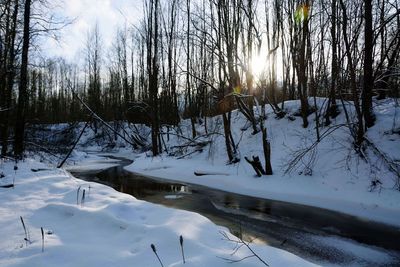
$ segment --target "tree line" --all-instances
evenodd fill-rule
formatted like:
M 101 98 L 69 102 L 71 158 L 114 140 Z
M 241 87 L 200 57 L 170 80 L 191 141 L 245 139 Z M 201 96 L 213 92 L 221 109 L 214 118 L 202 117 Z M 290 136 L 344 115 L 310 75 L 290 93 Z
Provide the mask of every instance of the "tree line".
M 156 155 L 164 151 L 160 128 L 164 125 L 177 125 L 181 119 L 190 119 L 192 127 L 191 139 L 197 136 L 195 124 L 202 121 L 207 133 L 207 116 L 222 116 L 227 156 L 230 162 L 237 161 L 236 142 L 231 132 L 231 111 L 237 107 L 250 122 L 254 133 L 263 132 L 264 150 L 268 150 L 268 140 L 263 122 L 265 118 L 265 104 L 270 105 L 279 118 L 285 115 L 285 100 L 300 99 L 300 111 L 303 127 L 310 127 L 310 114 L 315 114 L 315 128 L 319 139 L 319 129 L 330 125 L 331 121 L 339 112 L 338 106 L 342 105 L 357 150 L 363 145 L 365 132 L 374 125 L 373 98 L 398 97 L 399 92 L 400 10 L 398 0 L 314 0 L 143 0 L 143 18 L 136 25 L 125 25 L 115 30 L 115 39 L 110 49 L 104 49 L 99 26 L 95 25 L 87 34 L 85 47 L 82 53 L 85 63 L 81 66 L 62 59 L 31 59 L 28 53 L 34 46 L 32 35 L 39 31 L 29 22 L 38 18 L 30 13 L 31 0 L 2 0 L 0 8 L 0 133 L 3 155 L 13 152 L 20 156 L 23 150 L 24 128 L 25 124 L 84 121 L 89 119 L 74 94 L 84 100 L 93 111 L 106 120 L 129 121 L 151 125 L 152 153 Z M 317 95 L 327 98 L 321 110 L 315 108 Z M 258 103 L 263 107 L 261 115 L 254 114 L 253 107 Z M 344 104 L 353 102 L 355 114 Z M 254 64 L 256 57 L 265 63 L 258 65 Z

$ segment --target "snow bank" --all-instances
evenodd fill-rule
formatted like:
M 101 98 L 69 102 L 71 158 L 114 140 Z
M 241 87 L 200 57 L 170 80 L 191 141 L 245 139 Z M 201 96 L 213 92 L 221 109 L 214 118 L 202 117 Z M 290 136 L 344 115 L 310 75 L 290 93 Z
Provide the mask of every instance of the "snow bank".
M 154 243 L 164 266 L 233 266 L 222 258 L 237 260 L 247 256 L 251 253 L 243 247 L 234 256 L 230 255 L 236 246 L 222 238 L 221 231 L 227 232 L 227 229 L 217 226 L 204 217 L 194 213 L 171 209 L 140 201 L 131 196 L 117 192 L 109 187 L 76 179 L 63 170 L 54 169 L 32 160 L 27 160 L 18 164 L 18 170 L 13 170 L 14 164 L 8 161 L 0 163 L 0 171 L 7 176 L 0 180 L 0 185 L 8 184 L 15 180 L 15 188 L 0 188 L 0 266 L 160 266 L 150 247 Z M 268 246 L 255 244 L 250 246 L 271 266 L 314 266 L 314 265 L 290 253 Z M 184 247 L 187 264 L 183 265 L 180 252 L 179 239 L 180 234 L 184 239 Z M 261 266 L 255 257 L 241 261 L 240 266 Z M 24 241 L 25 235 L 20 219 L 21 215 L 28 230 L 28 241 Z M 44 230 L 44 252 L 42 252 L 41 231 L 42 226 Z M 30 169 L 46 169 L 35 172 Z M 81 197 L 85 190 L 85 198 Z M 236 238 L 228 234 L 231 239 Z

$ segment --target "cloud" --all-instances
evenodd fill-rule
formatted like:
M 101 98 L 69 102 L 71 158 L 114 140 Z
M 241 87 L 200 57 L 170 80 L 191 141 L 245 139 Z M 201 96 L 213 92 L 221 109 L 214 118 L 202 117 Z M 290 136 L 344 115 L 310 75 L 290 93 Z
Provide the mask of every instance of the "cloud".
M 137 22 L 140 17 L 140 11 L 142 4 L 141 0 L 132 1 L 126 0 L 66 0 L 59 6 L 59 10 L 55 11 L 62 16 L 71 19 L 75 19 L 73 24 L 69 25 L 59 33 L 60 41 L 52 39 L 47 39 L 42 45 L 43 51 L 47 56 L 54 57 L 63 57 L 69 61 L 77 61 L 82 58 L 81 54 L 84 49 L 88 31 L 98 22 L 102 43 L 102 47 L 106 50 L 110 47 L 114 39 L 117 28 L 122 26 Z

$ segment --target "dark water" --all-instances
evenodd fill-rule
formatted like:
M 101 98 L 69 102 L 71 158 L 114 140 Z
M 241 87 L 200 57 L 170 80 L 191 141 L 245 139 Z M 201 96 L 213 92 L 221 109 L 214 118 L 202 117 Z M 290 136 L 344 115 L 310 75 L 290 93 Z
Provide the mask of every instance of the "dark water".
M 195 212 L 204 215 L 217 224 L 227 227 L 234 234 L 246 240 L 257 238 L 255 242 L 262 242 L 291 252 L 313 262 L 330 265 L 345 266 L 400 266 L 400 229 L 381 224 L 363 220 L 356 217 L 312 207 L 246 196 L 213 189 L 201 186 L 172 181 L 150 178 L 132 174 L 122 169 L 131 162 L 123 159 L 120 166 L 114 167 L 101 172 L 73 172 L 74 176 L 86 180 L 102 183 L 112 187 L 119 191 L 130 194 L 139 199 L 171 207 Z

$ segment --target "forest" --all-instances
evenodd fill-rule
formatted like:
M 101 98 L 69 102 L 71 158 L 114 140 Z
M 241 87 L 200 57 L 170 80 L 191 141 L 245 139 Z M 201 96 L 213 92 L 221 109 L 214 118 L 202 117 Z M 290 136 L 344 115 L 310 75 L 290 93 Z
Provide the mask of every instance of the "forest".
M 88 31 L 83 50 L 84 66 L 78 66 L 61 58 L 29 58 L 29 51 L 35 48 L 36 36 L 56 34 L 57 29 L 68 26 L 68 21 L 57 19 L 43 11 L 46 4 L 41 1 L 10 1 L 1 3 L 0 92 L 2 154 L 22 155 L 26 138 L 25 129 L 31 125 L 91 120 L 76 95 L 106 121 L 125 121 L 152 125 L 152 151 L 155 156 L 163 150 L 159 137 L 161 125 L 177 125 L 181 119 L 190 119 L 192 124 L 218 114 L 223 117 L 227 153 L 230 161 L 234 160 L 235 141 L 230 136 L 230 112 L 238 107 L 251 122 L 254 132 L 260 131 L 253 109 L 254 105 L 270 105 L 278 116 L 284 116 L 286 100 L 300 99 L 301 105 L 300 113 L 304 127 L 325 128 L 338 113 L 337 106 L 349 101 L 354 103 L 356 115 L 347 114 L 347 123 L 352 133 L 356 147 L 362 146 L 364 133 L 374 124 L 373 98 L 382 99 L 389 97 L 397 98 L 399 91 L 399 1 L 341 1 L 266 1 L 243 0 L 227 1 L 164 1 L 156 0 L 143 2 L 143 17 L 138 25 L 127 25 L 115 30 L 115 37 L 110 52 L 103 49 L 100 31 L 96 24 Z M 313 108 L 315 96 L 327 98 L 321 112 Z M 315 120 L 307 117 L 315 112 Z
M 324 266 L 398 266 L 400 259 L 400 107 L 400 1 L 395 0 L 114 0 L 0 0 L 0 204 L 0 236 L 7 236 L 0 244 L 0 266 L 122 266 L 225 266 Z M 58 50 L 72 50 L 53 53 L 54 43 Z M 76 9 L 73 17 L 67 9 Z

